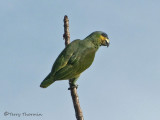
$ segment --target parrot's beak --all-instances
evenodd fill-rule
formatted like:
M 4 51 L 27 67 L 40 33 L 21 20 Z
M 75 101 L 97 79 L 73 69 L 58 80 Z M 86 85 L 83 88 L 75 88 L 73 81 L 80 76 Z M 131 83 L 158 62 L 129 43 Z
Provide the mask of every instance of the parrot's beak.
M 107 40 L 104 42 L 106 42 L 106 46 L 109 47 L 110 42 L 109 39 L 105 39 Z

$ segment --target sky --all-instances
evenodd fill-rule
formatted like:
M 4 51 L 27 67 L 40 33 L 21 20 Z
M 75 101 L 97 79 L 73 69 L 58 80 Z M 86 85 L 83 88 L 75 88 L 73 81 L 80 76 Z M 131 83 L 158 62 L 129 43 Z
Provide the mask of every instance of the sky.
M 160 120 L 160 64 L 160 42 L 159 38 L 160 32 L 160 0 L 122 0 L 116 1 L 112 0 L 83 0 L 79 1 L 73 0 L 40 0 L 36 1 L 30 0 L 0 0 L 0 74 L 0 119 L 7 120 L 65 120 L 75 120 L 75 114 L 67 80 L 56 82 L 44 90 L 38 86 L 50 71 L 55 60 L 64 47 L 63 32 L 64 34 L 63 21 L 64 15 L 68 15 L 70 28 L 71 41 L 78 39 L 83 39 L 91 33 L 95 31 L 103 31 L 108 34 L 110 41 L 110 47 L 100 47 L 97 53 L 94 61 L 91 67 L 82 73 L 77 83 L 79 85 L 78 92 L 81 106 L 85 120 Z M 34 116 L 30 115 L 37 114 Z

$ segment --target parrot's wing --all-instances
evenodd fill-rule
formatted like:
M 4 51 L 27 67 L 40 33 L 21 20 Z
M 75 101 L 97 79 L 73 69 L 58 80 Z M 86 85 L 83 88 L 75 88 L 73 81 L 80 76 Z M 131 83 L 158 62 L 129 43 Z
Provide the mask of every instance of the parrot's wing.
M 50 73 L 48 75 L 42 82 L 40 86 L 40 87 L 45 88 L 52 84 L 55 80 L 60 80 L 62 77 L 63 79 L 65 78 L 61 76 L 59 77 L 60 74 L 56 74 L 59 73 L 63 73 L 58 71 L 60 71 L 64 68 L 66 69 L 67 67 L 67 69 L 71 67 L 67 65 L 70 59 L 75 51 L 78 47 L 79 43 L 80 40 L 75 40 L 72 42 L 67 46 L 66 47 L 60 54 L 53 65 L 52 69 Z M 64 71 L 63 72 L 64 74 Z
M 67 61 L 67 62 L 62 68 L 57 71 L 56 72 L 54 76 L 55 80 L 64 80 L 69 79 L 76 78 L 85 70 L 91 65 L 94 59 L 95 54 L 95 50 L 91 48 L 89 48 L 83 47 L 84 43 L 83 42 L 83 46 L 81 42 L 81 45 L 77 45 L 76 49 L 74 51 L 70 57 Z
M 73 78 L 77 76 L 79 76 L 79 72 L 77 75 L 77 72 L 79 64 L 79 57 L 73 53 L 72 55 L 66 64 L 60 69 L 56 72 L 54 77 L 55 77 L 56 80 L 64 80 Z
M 66 66 L 70 60 L 73 55 L 73 54 L 76 50 L 78 48 L 79 42 L 81 40 L 78 39 L 76 40 L 75 40 L 72 42 L 67 46 L 66 47 L 60 54 L 56 60 L 52 68 L 51 74 L 53 75 L 58 71 Z

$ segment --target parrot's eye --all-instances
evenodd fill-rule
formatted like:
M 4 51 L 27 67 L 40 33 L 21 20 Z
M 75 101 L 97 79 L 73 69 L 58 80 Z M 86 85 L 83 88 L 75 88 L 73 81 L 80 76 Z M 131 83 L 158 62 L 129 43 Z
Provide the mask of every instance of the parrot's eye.
M 100 34 L 104 37 L 108 38 L 108 35 L 105 33 Z

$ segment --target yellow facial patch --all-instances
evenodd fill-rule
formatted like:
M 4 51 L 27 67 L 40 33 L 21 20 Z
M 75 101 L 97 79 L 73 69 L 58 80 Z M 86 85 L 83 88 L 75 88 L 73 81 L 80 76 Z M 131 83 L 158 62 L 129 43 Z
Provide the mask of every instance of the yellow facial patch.
M 100 34 L 100 39 L 103 41 L 107 39 L 107 38 L 101 35 Z
M 103 44 L 104 41 L 108 41 L 106 42 L 109 43 L 109 39 L 108 39 L 105 37 L 101 35 L 100 38 Z

